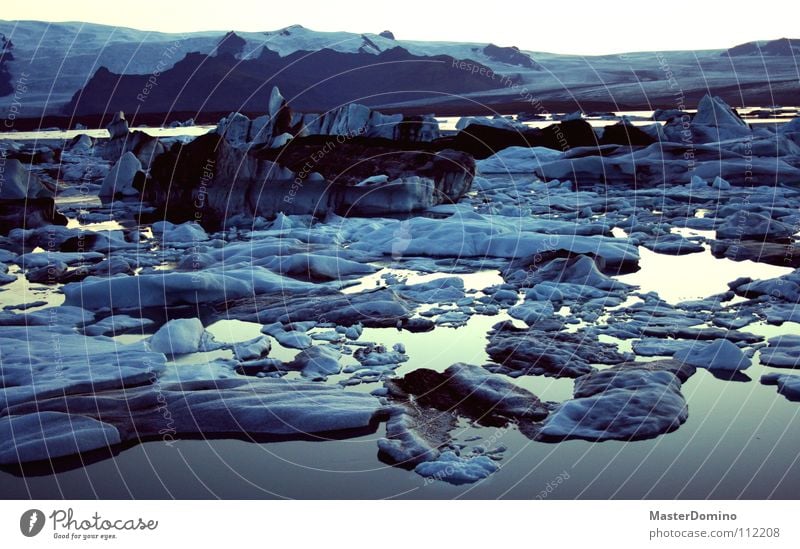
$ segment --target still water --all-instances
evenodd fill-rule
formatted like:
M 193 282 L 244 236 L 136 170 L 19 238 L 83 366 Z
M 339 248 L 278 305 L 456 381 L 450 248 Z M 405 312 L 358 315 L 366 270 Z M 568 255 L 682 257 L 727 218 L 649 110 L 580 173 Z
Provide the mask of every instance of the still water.
M 800 490 L 800 405 L 777 394 L 775 388 L 758 383 L 762 373 L 791 371 L 760 366 L 757 351 L 751 368 L 735 381 L 720 379 L 701 369 L 682 387 L 689 406 L 689 419 L 678 430 L 651 440 L 628 443 L 570 441 L 553 444 L 531 441 L 516 429 L 479 428 L 462 421 L 453 434 L 462 441 L 479 435 L 473 443 L 507 447 L 500 470 L 484 481 L 464 486 L 428 481 L 414 473 L 379 462 L 376 439 L 384 436 L 384 424 L 375 425 L 375 431 L 347 440 L 264 442 L 240 440 L 183 440 L 169 443 L 154 441 L 109 452 L 96 452 L 58 465 L 55 472 L 49 465 L 27 468 L 25 476 L 12 469 L 0 470 L 0 494 L 5 498 L 507 498 L 536 499 L 557 476 L 569 477 L 545 497 L 555 499 L 588 498 L 719 498 L 796 498 Z M 655 290 L 669 302 L 701 298 L 726 290 L 728 281 L 741 276 L 769 278 L 788 272 L 787 268 L 715 258 L 708 252 L 679 256 L 660 255 L 641 248 L 641 271 L 618 278 L 648 291 Z M 434 331 L 415 334 L 389 329 L 365 329 L 361 339 L 385 344 L 404 343 L 410 360 L 397 369 L 398 376 L 421 367 L 442 371 L 455 362 L 487 364 L 486 335 L 494 324 L 509 318 L 503 314 L 492 316 L 475 314 L 460 328 L 437 327 Z M 558 402 L 571 398 L 573 380 L 526 376 L 514 381 L 546 400 Z M 260 335 L 260 325 L 224 319 L 207 328 L 221 341 L 241 341 Z M 56 305 L 64 297 L 47 289 L 14 283 L 1 292 L 8 304 L 21 301 L 14 293 L 25 292 L 27 301 L 40 299 Z M 465 287 L 475 291 L 500 281 L 496 271 L 465 276 Z M 770 337 L 799 331 L 800 326 L 788 323 L 780 327 L 757 324 L 744 329 Z M 347 290 L 356 291 L 381 283 L 382 274 L 409 275 L 380 271 Z M 271 356 L 289 361 L 297 351 L 275 345 Z M 359 385 L 348 390 L 371 391 L 379 384 Z M 424 282 L 441 275 L 418 275 L 411 282 Z M 160 131 L 186 135 L 187 127 Z M 57 138 L 71 138 L 70 132 L 60 132 Z M 126 342 L 143 336 L 122 336 Z M 348 376 L 331 377 L 332 384 Z M 12 137 L 24 139 L 22 131 Z

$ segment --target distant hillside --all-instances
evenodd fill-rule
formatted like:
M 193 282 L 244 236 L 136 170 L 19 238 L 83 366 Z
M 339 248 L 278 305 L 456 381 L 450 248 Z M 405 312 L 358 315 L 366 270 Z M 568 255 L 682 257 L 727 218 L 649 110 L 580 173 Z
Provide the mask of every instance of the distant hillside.
M 236 111 L 259 112 L 265 110 L 272 87 L 277 85 L 296 110 L 326 110 L 351 102 L 373 105 L 490 90 L 498 85 L 489 78 L 474 78 L 469 71 L 454 68 L 460 61 L 448 56 L 416 56 L 399 47 L 373 54 L 363 53 L 346 53 L 324 48 L 314 52 L 298 51 L 284 57 L 264 47 L 257 58 L 238 60 L 227 47 L 215 55 L 190 53 L 172 67 L 156 76 L 116 74 L 104 68 L 99 69 L 62 109 L 63 114 L 82 115 L 122 110 L 127 112 L 157 113 L 177 111 Z M 484 71 L 491 69 L 469 61 Z
M 750 42 L 738 45 L 725 51 L 722 55 L 737 56 L 763 55 L 765 56 L 795 56 L 800 55 L 800 39 L 781 38 L 772 41 L 754 42 Z
M 726 50 L 638 52 L 620 55 L 582 56 L 520 50 L 512 45 L 465 42 L 409 41 L 392 33 L 320 32 L 297 25 L 266 32 L 212 31 L 172 34 L 76 22 L 0 21 L 0 117 L 14 115 L 17 129 L 37 124 L 74 126 L 78 122 L 95 125 L 116 110 L 125 110 L 131 122 L 152 124 L 191 118 L 208 122 L 234 110 L 263 114 L 272 85 L 278 85 L 296 109 L 319 112 L 356 100 L 387 112 L 432 113 L 444 116 L 525 112 L 542 115 L 548 112 L 647 110 L 658 108 L 692 108 L 704 94 L 718 95 L 734 106 L 795 105 L 798 95 L 796 55 L 800 50 L 799 40 L 787 39 L 748 43 Z M 24 97 L 14 101 L 14 88 L 24 74 Z
M 0 97 L 12 94 L 14 90 L 11 73 L 9 66 L 10 62 L 14 60 L 13 51 L 13 43 L 3 35 L 0 35 Z

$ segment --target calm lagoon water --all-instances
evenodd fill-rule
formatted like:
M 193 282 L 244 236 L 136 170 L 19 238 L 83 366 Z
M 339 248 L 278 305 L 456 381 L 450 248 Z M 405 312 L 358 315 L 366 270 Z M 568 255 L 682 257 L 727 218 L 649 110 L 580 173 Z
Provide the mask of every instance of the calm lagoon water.
M 384 436 L 384 424 L 377 425 L 374 432 L 345 440 L 265 442 L 238 440 L 183 440 L 168 444 L 158 440 L 109 452 L 99 452 L 59 464 L 56 473 L 47 465 L 26 469 L 26 477 L 13 470 L 0 470 L 0 484 L 3 498 L 504 498 L 534 499 L 559 475 L 569 475 L 548 497 L 553 499 L 670 498 L 796 498 L 800 490 L 800 405 L 777 394 L 775 387 L 758 383 L 763 372 L 793 372 L 760 366 L 757 352 L 751 368 L 737 381 L 719 379 L 701 369 L 682 388 L 689 405 L 689 419 L 678 430 L 654 439 L 630 443 L 569 441 L 553 444 L 531 441 L 515 429 L 476 428 L 462 421 L 454 434 L 461 442 L 473 436 L 483 437 L 471 443 L 508 447 L 497 473 L 473 485 L 457 486 L 426 480 L 412 472 L 380 463 L 375 439 Z M 739 277 L 770 278 L 789 271 L 780 267 L 714 258 L 708 251 L 682 256 L 659 255 L 641 248 L 641 271 L 617 278 L 657 293 L 670 302 L 701 298 L 727 290 L 727 282 Z M 502 314 L 494 316 L 474 315 L 460 328 L 439 327 L 431 332 L 414 334 L 393 329 L 365 329 L 361 339 L 385 344 L 404 343 L 410 360 L 397 369 L 399 376 L 420 367 L 442 371 L 454 362 L 487 364 L 486 333 L 495 323 L 509 318 Z M 571 397 L 573 381 L 569 379 L 522 377 L 515 382 L 546 400 L 558 402 Z M 43 287 L 12 282 L 0 294 L 0 305 L 43 299 L 58 305 L 64 297 Z M 258 336 L 260 325 L 224 319 L 207 328 L 221 341 L 239 341 Z M 780 327 L 757 323 L 744 329 L 769 337 L 800 332 L 800 325 L 787 323 Z M 465 275 L 465 288 L 477 290 L 500 281 L 496 271 Z M 409 275 L 386 268 L 344 291 L 358 291 L 382 283 L 381 274 Z M 274 344 L 272 356 L 290 360 L 297 351 Z M 414 273 L 412 284 L 451 275 Z M 364 384 L 348 390 L 371 391 L 379 384 Z M 120 341 L 133 341 L 142 335 L 120 336 Z M 166 130 L 186 134 L 186 127 Z M 71 138 L 70 132 L 60 132 L 59 138 Z M 13 139 L 24 139 L 22 132 L 13 134 Z M 333 383 L 348 376 L 332 376 Z
M 798 405 L 776 395 L 774 387 L 761 386 L 756 380 L 765 369 L 755 364 L 747 373 L 754 381 L 738 382 L 718 380 L 701 370 L 683 386 L 690 410 L 689 420 L 677 431 L 655 439 L 633 443 L 572 441 L 550 444 L 530 441 L 513 429 L 501 431 L 482 429 L 474 432 L 508 447 L 500 470 L 485 481 L 462 487 L 439 482 L 429 483 L 414 473 L 379 463 L 375 439 L 383 435 L 381 426 L 376 432 L 352 439 L 320 442 L 294 441 L 263 444 L 237 440 L 183 440 L 170 445 L 151 441 L 119 452 L 116 456 L 53 475 L 19 477 L 0 471 L 4 497 L 11 498 L 372 498 L 535 498 L 555 477 L 565 471 L 570 476 L 548 498 L 634 498 L 671 499 L 796 498 L 800 484 L 800 439 L 797 435 Z M 472 431 L 466 425 L 462 434 L 466 437 Z
M 800 488 L 800 437 L 796 436 L 800 418 L 800 406 L 777 394 L 774 387 L 759 384 L 761 374 L 778 370 L 759 365 L 757 356 L 741 381 L 722 380 L 701 369 L 682 388 L 689 405 L 689 420 L 675 432 L 650 440 L 630 443 L 569 441 L 553 444 L 531 441 L 515 429 L 476 428 L 463 421 L 453 434 L 462 441 L 472 435 L 484 437 L 470 444 L 508 447 L 499 472 L 474 485 L 454 486 L 441 482 L 427 482 L 415 473 L 380 463 L 375 440 L 385 434 L 382 424 L 374 432 L 346 440 L 270 442 L 266 443 L 237 440 L 183 440 L 173 443 L 149 442 L 119 451 L 110 458 L 106 452 L 72 462 L 73 469 L 51 474 L 47 467 L 29 471 L 25 478 L 0 470 L 0 483 L 6 498 L 323 498 L 534 498 L 560 473 L 570 475 L 548 498 L 656 498 L 795 498 Z M 410 358 L 397 372 L 401 375 L 420 366 L 440 370 L 455 362 L 485 363 L 486 330 L 505 317 L 476 315 L 462 328 L 441 328 L 417 335 L 392 329 L 365 329 L 362 340 L 405 344 Z M 546 400 L 561 401 L 570 397 L 573 380 L 526 376 L 516 381 Z M 221 340 L 251 338 L 259 332 L 256 324 L 224 320 L 208 328 Z M 751 331 L 770 337 L 783 333 L 797 333 L 799 325 L 787 324 L 782 327 L 755 325 Z M 290 358 L 295 351 L 279 348 L 273 354 Z M 378 384 L 359 385 L 349 390 L 372 390 Z
M 712 255 L 708 246 L 704 245 L 705 251 L 679 256 L 674 256 L 656 253 L 640 246 L 640 270 L 634 273 L 617 277 L 621 281 L 640 286 L 642 292 L 657 292 L 661 298 L 670 303 L 699 299 L 728 291 L 728 283 L 740 277 L 748 276 L 754 279 L 766 279 L 778 277 L 793 271 L 791 268 L 755 262 L 748 260 L 738 262 L 727 258 L 716 258 Z

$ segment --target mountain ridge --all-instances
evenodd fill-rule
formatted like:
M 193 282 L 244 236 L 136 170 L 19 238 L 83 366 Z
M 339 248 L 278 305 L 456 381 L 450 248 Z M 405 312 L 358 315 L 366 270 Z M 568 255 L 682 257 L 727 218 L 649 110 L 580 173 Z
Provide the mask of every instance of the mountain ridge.
M 20 118 L 72 115 L 80 117 L 101 116 L 118 109 L 141 110 L 143 114 L 182 112 L 201 120 L 210 112 L 240 110 L 255 112 L 262 108 L 263 97 L 257 91 L 252 102 L 243 99 L 260 87 L 271 87 L 270 82 L 300 97 L 295 106 L 301 110 L 319 111 L 357 100 L 395 112 L 436 112 L 439 115 L 545 110 L 686 108 L 707 92 L 722 96 L 728 103 L 770 106 L 793 101 L 796 95 L 796 66 L 791 55 L 779 55 L 781 48 L 770 44 L 784 40 L 793 52 L 795 40 L 781 39 L 777 41 L 759 41 L 756 45 L 698 51 L 634 52 L 620 55 L 578 56 L 528 51 L 509 46 L 473 42 L 430 42 L 396 39 L 390 30 L 378 33 L 321 32 L 294 25 L 268 32 L 202 31 L 177 34 L 87 23 L 48 23 L 39 21 L 0 21 L 0 35 L 14 47 L 4 47 L 0 58 L 0 115 Z M 218 78 L 217 86 L 229 90 L 231 101 L 188 99 L 174 78 L 176 66 L 188 59 L 209 78 Z M 421 64 L 425 60 L 449 59 L 449 70 L 394 71 L 395 65 L 386 65 L 384 72 L 374 67 L 390 52 L 404 51 L 408 59 Z M 163 91 L 133 105 L 128 92 L 140 88 L 142 77 L 153 77 L 152 91 Z M 227 38 L 236 42 L 226 69 L 214 58 Z M 324 60 L 343 70 L 333 80 Z M 293 62 L 308 67 L 307 76 L 289 68 Z M 24 93 L 14 93 L 25 73 Z M 776 55 L 754 55 L 753 52 L 776 50 Z M 204 82 L 192 92 L 216 87 Z M 260 59 L 268 49 L 270 62 Z

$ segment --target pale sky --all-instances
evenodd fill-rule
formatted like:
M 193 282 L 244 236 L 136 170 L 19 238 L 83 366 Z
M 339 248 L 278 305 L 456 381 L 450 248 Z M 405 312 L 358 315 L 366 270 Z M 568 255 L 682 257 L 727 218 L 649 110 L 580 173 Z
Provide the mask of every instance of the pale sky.
M 51 21 L 82 21 L 168 32 L 213 30 L 268 31 L 298 23 L 313 30 L 364 32 L 392 31 L 397 39 L 485 42 L 506 46 L 514 45 L 526 50 L 593 55 L 629 51 L 726 48 L 747 41 L 799 36 L 800 2 L 783 0 L 761 0 L 754 2 L 699 0 L 669 0 L 658 2 L 643 0 L 548 1 L 468 0 L 393 0 L 385 3 L 375 0 L 147 0 L 122 1 L 108 0 L 1 0 L 0 19 L 31 19 Z

